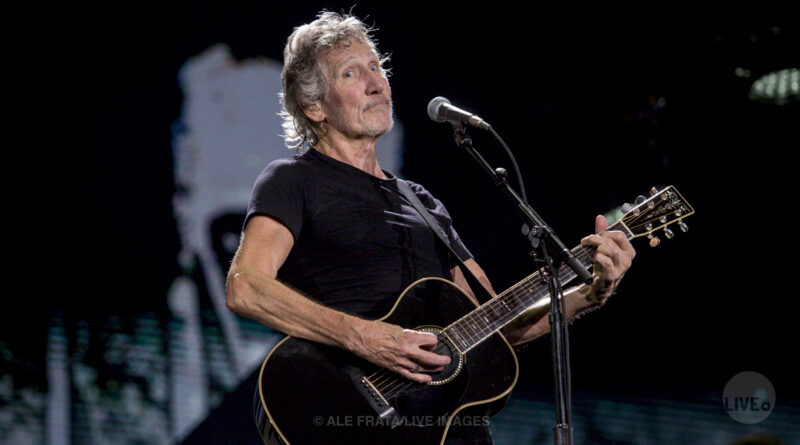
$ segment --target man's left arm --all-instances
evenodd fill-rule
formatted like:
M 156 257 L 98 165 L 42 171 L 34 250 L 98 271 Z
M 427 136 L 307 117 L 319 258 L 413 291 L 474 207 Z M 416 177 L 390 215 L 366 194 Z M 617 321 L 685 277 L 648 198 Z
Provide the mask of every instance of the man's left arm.
M 581 245 L 597 247 L 593 260 L 594 282 L 590 285 L 583 284 L 564 291 L 566 318 L 570 319 L 586 310 L 603 305 L 616 288 L 635 257 L 635 251 L 625 235 L 618 231 L 606 231 L 608 223 L 604 217 L 598 216 L 595 222 L 596 234 L 586 237 L 581 241 Z M 550 331 L 549 313 L 549 305 L 537 307 L 527 312 L 506 326 L 502 331 L 512 345 L 518 345 L 534 340 Z M 464 262 L 470 270 L 491 293 L 495 295 L 487 276 L 473 258 Z M 462 288 L 468 291 L 469 296 L 477 303 L 460 269 L 456 266 L 452 271 L 454 282 Z

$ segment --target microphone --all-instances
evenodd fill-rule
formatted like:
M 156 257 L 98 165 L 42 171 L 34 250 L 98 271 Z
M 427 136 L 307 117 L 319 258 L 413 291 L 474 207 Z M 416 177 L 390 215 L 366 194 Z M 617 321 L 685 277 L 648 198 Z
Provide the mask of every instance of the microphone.
M 449 122 L 454 125 L 467 125 L 476 127 L 487 131 L 491 131 L 491 126 L 478 116 L 451 105 L 449 100 L 440 96 L 432 99 L 429 103 L 427 109 L 428 114 L 431 119 L 436 122 Z

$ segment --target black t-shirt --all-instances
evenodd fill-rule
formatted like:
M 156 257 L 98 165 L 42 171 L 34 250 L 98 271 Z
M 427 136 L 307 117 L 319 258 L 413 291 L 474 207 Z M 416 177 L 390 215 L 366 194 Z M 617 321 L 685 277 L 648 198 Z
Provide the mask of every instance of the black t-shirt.
M 278 272 L 278 279 L 314 299 L 330 307 L 371 318 L 379 318 L 386 314 L 406 287 L 418 279 L 430 276 L 450 278 L 450 270 L 455 264 L 448 251 L 398 189 L 397 178 L 386 172 L 390 179 L 381 179 L 311 149 L 295 158 L 274 161 L 260 174 L 253 188 L 245 225 L 253 215 L 264 214 L 277 219 L 290 230 L 294 238 L 294 245 L 288 257 Z M 420 185 L 407 181 L 411 188 L 444 230 L 452 247 L 465 260 L 472 257 L 453 228 L 450 216 L 444 206 Z

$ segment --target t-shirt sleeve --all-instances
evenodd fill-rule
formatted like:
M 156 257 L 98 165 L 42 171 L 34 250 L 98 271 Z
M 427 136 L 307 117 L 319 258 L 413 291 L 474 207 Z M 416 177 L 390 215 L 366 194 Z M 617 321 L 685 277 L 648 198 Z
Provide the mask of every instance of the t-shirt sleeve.
M 277 160 L 268 165 L 257 178 L 252 190 L 243 229 L 254 215 L 267 215 L 274 218 L 286 226 L 290 231 L 295 239 L 297 239 L 303 224 L 305 204 L 305 183 L 297 165 L 291 160 Z
M 455 229 L 450 215 L 443 203 L 434 197 L 422 186 L 407 180 L 408 184 L 426 208 L 436 219 L 445 233 L 448 241 L 453 249 L 460 257 L 464 261 L 473 257 L 471 253 L 463 243 Z

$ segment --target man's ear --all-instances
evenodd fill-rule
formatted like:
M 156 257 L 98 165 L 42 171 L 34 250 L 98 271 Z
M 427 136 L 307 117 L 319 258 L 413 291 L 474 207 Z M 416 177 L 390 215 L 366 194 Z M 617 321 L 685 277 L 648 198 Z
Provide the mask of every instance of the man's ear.
M 319 101 L 315 101 L 312 104 L 302 107 L 304 113 L 311 121 L 316 123 L 320 123 L 324 121 L 326 116 L 323 110 Z

